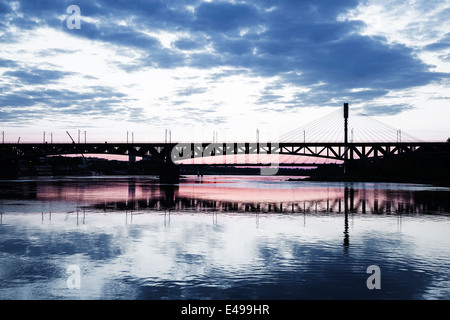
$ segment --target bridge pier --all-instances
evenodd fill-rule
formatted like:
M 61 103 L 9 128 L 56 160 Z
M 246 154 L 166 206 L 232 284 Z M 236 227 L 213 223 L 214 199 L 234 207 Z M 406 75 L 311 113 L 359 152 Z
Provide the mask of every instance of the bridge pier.
M 174 164 L 173 162 L 169 160 L 162 163 L 161 166 L 159 175 L 159 179 L 160 183 L 171 184 L 175 184 L 179 183 L 180 175 L 180 170 L 179 165 Z
M 18 160 L 9 160 L 11 161 L 6 160 L 2 160 L 1 162 L 0 160 L 0 178 L 15 178 L 19 176 L 19 167 Z

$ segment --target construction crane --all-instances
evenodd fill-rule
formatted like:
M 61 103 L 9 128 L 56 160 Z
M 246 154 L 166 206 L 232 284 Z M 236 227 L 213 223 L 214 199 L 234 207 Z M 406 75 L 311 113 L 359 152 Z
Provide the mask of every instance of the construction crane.
M 66 132 L 72 141 L 74 145 L 75 143 L 74 139 L 73 139 L 68 131 L 66 131 Z
M 72 141 L 73 144 L 75 144 L 75 141 L 74 140 L 68 131 L 66 131 L 66 132 Z M 83 154 L 81 152 L 81 156 L 82 156 L 84 160 L 86 160 Z

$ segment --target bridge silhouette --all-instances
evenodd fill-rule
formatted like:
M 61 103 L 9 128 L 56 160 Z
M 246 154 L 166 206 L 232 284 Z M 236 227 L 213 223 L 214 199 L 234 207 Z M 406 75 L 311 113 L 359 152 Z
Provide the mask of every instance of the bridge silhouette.
M 14 161 L 21 159 L 61 155 L 89 154 L 120 155 L 128 156 L 130 162 L 135 162 L 137 157 L 159 163 L 165 168 L 161 172 L 168 172 L 175 178 L 178 174 L 178 164 L 196 164 L 231 166 L 248 165 L 273 166 L 304 166 L 312 164 L 304 161 L 285 161 L 282 156 L 290 156 L 303 159 L 308 158 L 323 159 L 328 162 L 340 164 L 344 166 L 350 162 L 357 161 L 368 164 L 375 160 L 403 155 L 423 155 L 450 154 L 450 143 L 440 142 L 421 141 L 380 123 L 373 121 L 363 124 L 363 128 L 355 132 L 353 126 L 349 127 L 349 110 L 348 103 L 344 103 L 344 111 L 334 112 L 280 137 L 279 141 L 273 142 L 227 142 L 174 143 L 170 142 L 124 143 L 66 143 L 6 143 L 0 144 L 0 160 L 7 161 Z M 366 136 L 368 131 L 373 131 L 372 138 Z M 387 136 L 388 131 L 396 133 Z

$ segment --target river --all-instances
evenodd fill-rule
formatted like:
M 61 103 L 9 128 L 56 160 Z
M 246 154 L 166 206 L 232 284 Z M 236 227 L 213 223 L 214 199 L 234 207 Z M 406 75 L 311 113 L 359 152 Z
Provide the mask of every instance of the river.
M 155 176 L 94 176 L 90 177 L 42 177 L 0 181 L 0 299 L 128 299 L 176 300 L 200 299 L 450 299 L 450 189 L 422 184 L 290 181 L 285 177 L 243 176 L 186 176 L 176 185 L 160 185 Z

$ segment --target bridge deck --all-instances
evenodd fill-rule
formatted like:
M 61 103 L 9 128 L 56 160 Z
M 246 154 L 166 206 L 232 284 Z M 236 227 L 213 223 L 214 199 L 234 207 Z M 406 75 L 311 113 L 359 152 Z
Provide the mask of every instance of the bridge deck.
M 337 160 L 366 159 L 383 157 L 400 154 L 421 153 L 450 153 L 450 143 L 442 142 L 354 142 L 350 143 L 336 142 L 274 142 L 254 143 L 250 142 L 218 143 L 153 143 L 10 143 L 0 144 L 0 159 L 5 160 L 56 155 L 85 154 L 124 155 L 159 160 L 171 159 L 175 161 L 215 156 L 246 155 L 286 155 L 305 156 Z

